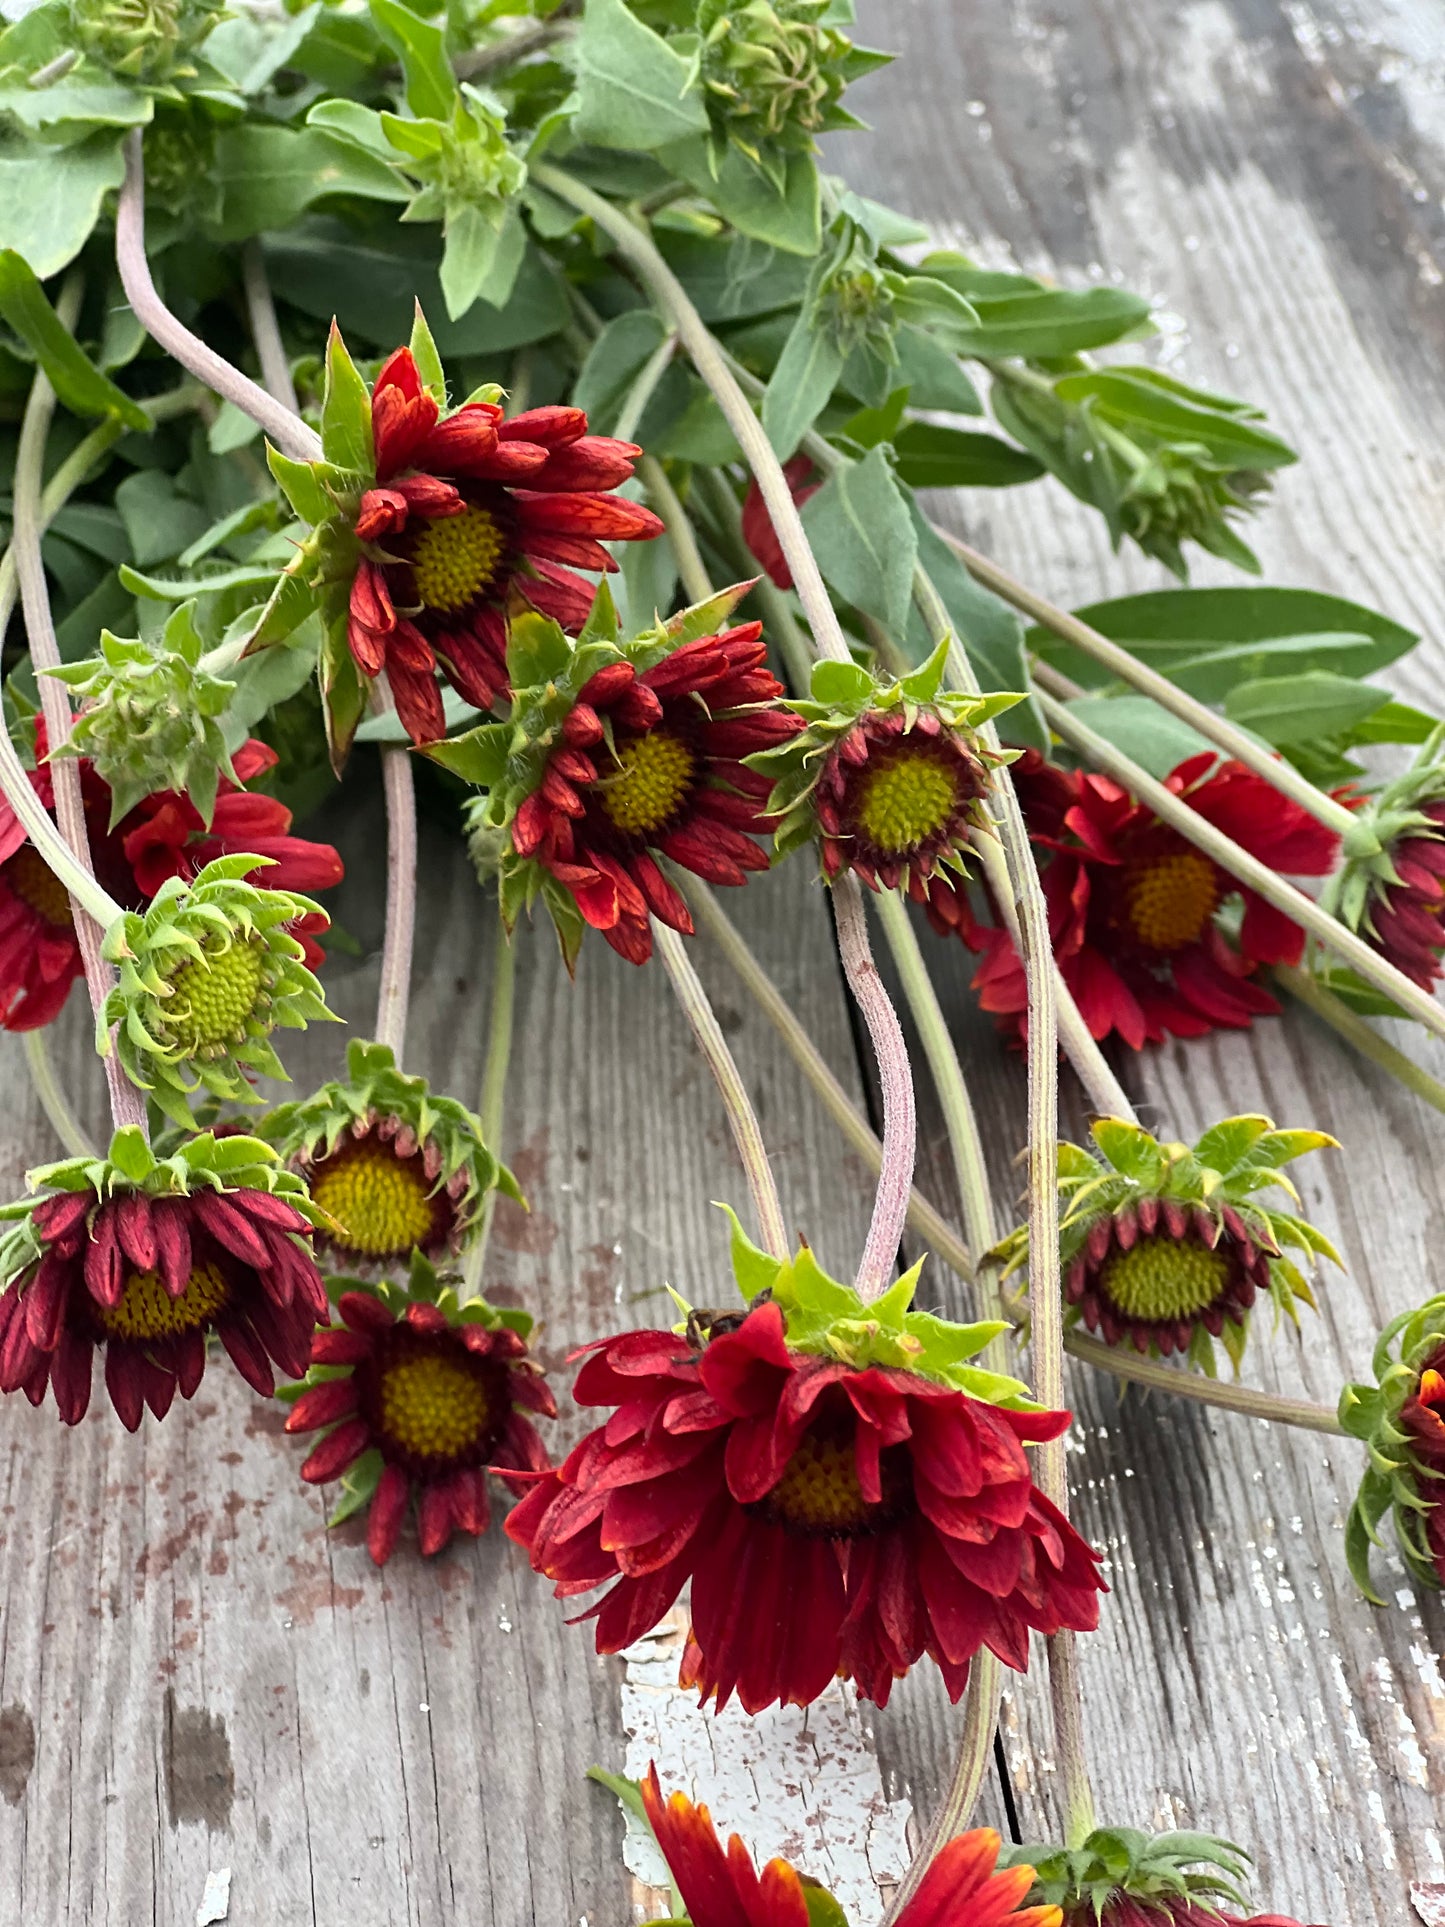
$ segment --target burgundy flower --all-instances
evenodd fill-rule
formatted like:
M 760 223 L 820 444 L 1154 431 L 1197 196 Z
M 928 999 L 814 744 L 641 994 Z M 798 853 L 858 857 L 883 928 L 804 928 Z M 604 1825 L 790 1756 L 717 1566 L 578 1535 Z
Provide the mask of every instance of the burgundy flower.
M 758 484 L 755 480 L 750 482 L 742 509 L 742 533 L 747 546 L 759 564 L 779 588 L 788 589 L 793 586 L 793 579 Z M 806 455 L 797 455 L 786 463 L 783 470 L 794 503 L 800 508 L 822 485 L 822 481 L 809 479 L 814 475 L 813 465 Z
M 1429 992 L 1442 975 L 1442 955 L 1445 951 L 1445 800 L 1426 804 L 1422 812 L 1438 829 L 1438 833 L 1403 836 L 1389 851 L 1397 881 L 1383 885 L 1361 933 L 1388 960 L 1419 986 Z

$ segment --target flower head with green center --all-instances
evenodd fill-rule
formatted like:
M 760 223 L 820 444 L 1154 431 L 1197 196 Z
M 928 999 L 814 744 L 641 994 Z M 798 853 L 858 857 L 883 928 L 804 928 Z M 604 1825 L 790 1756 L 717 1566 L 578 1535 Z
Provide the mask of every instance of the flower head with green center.
M 773 780 L 766 813 L 779 820 L 774 840 L 780 857 L 806 842 L 818 841 L 824 874 L 830 881 L 850 868 L 874 889 L 903 888 L 923 902 L 928 879 L 943 869 L 963 873 L 968 832 L 988 825 L 985 803 L 993 768 L 1012 759 L 985 746 L 975 733 L 983 723 L 1020 700 L 1016 695 L 956 696 L 940 692 L 947 650 L 946 642 L 915 673 L 885 685 L 856 663 L 821 662 L 814 667 L 810 699 L 790 704 L 807 726 L 788 741 L 747 759 L 750 767 Z
M 1345 1544 L 1351 1572 L 1366 1595 L 1377 1604 L 1385 1603 L 1371 1585 L 1369 1567 L 1371 1547 L 1379 1544 L 1379 1522 L 1392 1511 L 1400 1550 L 1414 1579 L 1435 1590 L 1445 1584 L 1445 1295 L 1436 1295 L 1419 1308 L 1395 1318 L 1382 1332 L 1371 1361 L 1376 1383 L 1345 1386 L 1338 1413 L 1345 1430 L 1368 1446 L 1368 1465 L 1349 1517 Z
M 102 952 L 120 975 L 97 1020 L 98 1049 L 108 1053 L 112 1026 L 122 1066 L 130 1080 L 150 1092 L 164 1114 L 178 1124 L 189 1124 L 188 1094 L 203 1088 L 218 1098 L 252 1102 L 251 1077 L 287 1075 L 268 1039 L 275 1027 L 304 1028 L 307 1022 L 330 1018 L 319 983 L 303 962 L 304 948 L 290 928 L 304 917 L 325 917 L 318 904 L 292 892 L 262 889 L 243 880 L 270 860 L 247 854 L 217 858 L 203 868 L 189 886 L 176 876 L 163 884 L 143 913 L 127 913 L 106 932 Z
M 1247 1907 L 1241 1890 L 1250 1857 L 1230 1843 L 1204 1834 L 1179 1832 L 1151 1835 L 1129 1828 L 1096 1829 L 1077 1846 L 1066 1848 L 1040 1843 L 1005 1847 L 1000 1857 L 1001 1866 L 1031 1866 L 1034 1875 L 1027 1902 L 1060 1908 L 1064 1927 L 1194 1927 L 1298 1927 L 1278 1917 L 1256 1917 L 1252 1924 L 1231 1911 Z
M 325 1220 L 298 1178 L 283 1169 L 271 1147 L 245 1136 L 187 1135 L 169 1155 L 156 1156 L 135 1126 L 116 1132 L 106 1157 L 74 1159 L 28 1172 L 27 1184 L 47 1194 L 0 1208 L 10 1226 L 0 1244 L 0 1392 L 23 1390 L 34 1405 L 50 1390 L 63 1422 L 76 1424 L 88 1408 L 94 1360 L 103 1355 L 106 1390 L 123 1423 L 134 1432 L 147 1405 L 161 1419 L 178 1393 L 188 1400 L 205 1371 L 207 1338 L 214 1332 L 246 1381 L 264 1397 L 274 1389 L 273 1364 L 291 1376 L 304 1368 L 315 1324 L 326 1315 L 328 1301 L 309 1246 L 313 1227 Z
M 548 1455 L 527 1413 L 554 1418 L 556 1403 L 526 1345 L 533 1321 L 524 1310 L 493 1307 L 481 1298 L 460 1301 L 452 1283 L 414 1251 L 409 1285 L 366 1286 L 345 1277 L 328 1281 L 342 1323 L 315 1334 L 307 1378 L 282 1395 L 296 1400 L 285 1429 L 292 1435 L 327 1429 L 301 1469 L 303 1480 L 320 1484 L 344 1477 L 344 1494 L 328 1521 L 334 1526 L 369 1504 L 368 1543 L 373 1561 L 383 1565 L 393 1552 L 412 1496 L 416 1498 L 418 1546 L 427 1557 L 444 1549 L 455 1530 L 479 1536 L 491 1522 L 486 1474 L 497 1471 L 514 1492 L 524 1488 L 506 1473 L 536 1474 L 549 1468 Z
M 1296 1300 L 1314 1305 L 1308 1280 L 1282 1247 L 1294 1246 L 1311 1266 L 1317 1254 L 1341 1262 L 1327 1238 L 1301 1217 L 1258 1202 L 1257 1192 L 1274 1186 L 1298 1197 L 1281 1167 L 1308 1151 L 1337 1145 L 1334 1139 L 1312 1130 L 1277 1130 L 1265 1116 L 1230 1117 L 1204 1133 L 1193 1147 L 1159 1141 L 1135 1123 L 1103 1118 L 1091 1128 L 1098 1154 L 1066 1141 L 1059 1146 L 1060 1245 L 1068 1323 L 1082 1322 L 1112 1346 L 1128 1341 L 1140 1352 L 1186 1357 L 1192 1366 L 1214 1375 L 1214 1339 L 1220 1339 L 1236 1369 L 1245 1349 L 1251 1308 L 1261 1293 L 1297 1323 Z M 996 1248 L 1008 1275 L 1028 1260 L 1028 1230 L 1022 1226 Z
M 57 754 L 86 757 L 111 789 L 111 828 L 151 793 L 172 791 L 187 794 L 209 824 L 221 775 L 237 780 L 217 719 L 225 712 L 235 685 L 211 675 L 202 665 L 203 641 L 193 621 L 194 604 L 185 603 L 172 614 L 158 643 L 119 638 L 102 629 L 99 656 L 50 671 L 82 701 L 70 740 Z
M 433 1094 L 424 1078 L 400 1073 L 387 1046 L 355 1040 L 348 1047 L 348 1079 L 324 1085 L 310 1097 L 275 1109 L 261 1127 L 266 1137 L 307 1181 L 312 1195 L 331 1220 L 324 1246 L 347 1268 L 366 1270 L 408 1262 L 415 1248 L 434 1261 L 462 1250 L 488 1192 L 495 1189 L 520 1202 L 515 1179 L 484 1145 L 479 1120 L 457 1100 Z

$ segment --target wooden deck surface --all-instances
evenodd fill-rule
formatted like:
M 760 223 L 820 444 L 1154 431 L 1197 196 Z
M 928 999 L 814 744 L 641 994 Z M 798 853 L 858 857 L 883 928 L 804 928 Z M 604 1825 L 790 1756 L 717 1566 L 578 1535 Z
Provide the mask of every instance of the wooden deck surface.
M 331 1535 L 279 1419 L 218 1366 L 193 1404 L 128 1438 L 100 1404 L 74 1432 L 13 1399 L 0 1412 L 0 1895 L 25 1927 L 190 1927 L 211 1873 L 231 1869 L 229 1921 L 275 1927 L 610 1927 L 636 1918 L 616 1804 L 582 1777 L 664 1737 L 726 1822 L 862 1893 L 867 1869 L 894 1870 L 907 1803 L 925 1818 L 938 1797 L 958 1719 L 925 1674 L 861 1720 L 841 1699 L 763 1737 L 709 1723 L 656 1683 L 659 1666 L 598 1660 L 501 1532 L 425 1563 L 404 1552 L 377 1576 L 354 1525 Z M 1258 542 L 1270 579 L 1350 593 L 1418 626 L 1429 639 L 1396 680 L 1417 701 L 1445 703 L 1442 444 L 1445 440 L 1445 17 L 1431 0 L 1143 0 L 860 0 L 860 38 L 903 51 L 861 101 L 877 131 L 834 148 L 853 181 L 928 221 L 941 239 L 1079 284 L 1110 270 L 1191 322 L 1165 345 L 1174 367 L 1262 402 L 1307 459 L 1283 480 Z M 1388 1613 L 1364 1605 L 1344 1572 L 1341 1529 L 1359 1467 L 1357 1448 L 1161 1400 L 1145 1404 L 1074 1367 L 1074 1488 L 1080 1527 L 1108 1551 L 1112 1597 L 1083 1657 L 1088 1726 L 1101 1820 L 1222 1831 L 1256 1853 L 1260 1905 L 1337 1927 L 1407 1927 L 1410 1881 L 1444 1881 L 1445 1691 L 1439 1668 L 1445 1612 L 1391 1571 Z M 710 1199 L 742 1193 L 719 1103 L 663 986 L 590 945 L 574 987 L 540 931 L 524 951 L 506 1150 L 535 1207 L 499 1218 L 489 1288 L 540 1310 L 548 1363 L 597 1332 L 667 1317 L 664 1280 L 706 1302 L 726 1249 Z M 1121 1066 L 1146 1120 L 1184 1138 L 1228 1110 L 1331 1129 L 1346 1147 L 1303 1168 L 1304 1204 L 1347 1257 L 1302 1336 L 1263 1337 L 1246 1368 L 1256 1382 L 1332 1402 L 1386 1318 L 1441 1286 L 1445 1123 L 1294 1014 L 1242 1035 L 1156 1050 Z M 718 957 L 697 953 L 769 1136 L 789 1217 L 840 1268 L 852 1259 L 866 1223 L 862 1175 Z M 424 900 L 409 1065 L 469 1099 L 481 1074 L 488 920 L 456 841 L 423 825 Z M 1101 527 L 1051 485 L 936 509 L 1066 605 L 1157 581 L 1154 568 L 1110 557 Z M 824 906 L 799 869 L 758 882 L 728 905 L 846 1083 L 865 1090 Z M 967 958 L 927 935 L 1006 1202 L 1023 1129 L 1023 1073 L 970 1008 Z M 988 1817 L 1033 1838 L 1053 1827 L 1044 1689 L 1039 1674 L 1010 1691 Z M 374 1004 L 380 920 L 374 805 L 327 821 L 353 866 L 338 913 L 368 954 L 331 970 L 332 1001 L 364 1031 Z M 25 1166 L 55 1154 L 13 1039 L 1 1039 L 0 1178 L 9 1194 Z M 60 1047 L 99 1130 L 103 1089 L 73 1000 Z M 941 1128 L 923 1089 L 923 1185 L 951 1216 L 956 1207 Z M 345 1034 L 320 1029 L 289 1054 L 300 1086 L 339 1069 Z M 1415 1035 L 1408 1047 L 1442 1071 L 1438 1047 Z M 940 1267 L 937 1296 L 962 1308 Z

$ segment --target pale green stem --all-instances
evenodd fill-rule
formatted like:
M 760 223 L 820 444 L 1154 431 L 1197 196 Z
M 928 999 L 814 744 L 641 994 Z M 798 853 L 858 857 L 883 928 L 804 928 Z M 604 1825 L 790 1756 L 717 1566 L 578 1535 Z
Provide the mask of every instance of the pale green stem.
M 1291 966 L 1275 965 L 1270 973 L 1274 981 L 1323 1020 L 1352 1046 L 1437 1110 L 1445 1113 L 1445 1086 L 1383 1037 L 1362 1017 L 1308 971 Z
M 478 1112 L 484 1143 L 495 1158 L 501 1156 L 506 1087 L 514 1033 L 516 970 L 515 944 L 520 941 L 523 925 L 519 924 L 510 936 L 498 914 L 493 948 L 489 1024 Z M 487 1250 L 498 1197 L 494 1189 L 485 1195 L 480 1209 L 479 1221 L 462 1263 L 466 1299 L 475 1298 L 480 1294 Z
M 251 332 L 266 391 L 294 415 L 299 415 L 298 401 L 289 363 L 281 337 L 260 239 L 253 236 L 242 248 L 243 281 Z
M 645 363 L 635 379 L 619 413 L 613 432 L 616 439 L 634 444 L 636 431 L 649 404 L 676 353 L 677 335 L 669 332 Z
M 405 1044 L 416 921 L 417 835 L 414 772 L 409 747 L 382 746 L 381 759 L 387 823 L 387 895 L 376 1028 L 376 1041 L 389 1046 L 400 1069 Z
M 637 464 L 637 472 L 652 505 L 663 522 L 685 592 L 692 603 L 705 601 L 712 592 L 705 565 L 688 515 L 660 461 L 649 455 L 642 455 Z
M 1342 837 L 1357 836 L 1360 826 L 1355 814 L 1312 785 L 1296 769 L 1225 718 L 1074 615 L 1056 607 L 946 529 L 937 526 L 936 531 L 981 584 L 1179 718 Z
M 681 340 L 702 379 L 714 395 L 757 480 L 815 638 L 818 653 L 841 661 L 852 659 L 775 451 L 731 370 L 728 356 L 710 333 L 685 290 L 647 234 L 622 210 L 548 162 L 532 167 L 532 179 L 592 219 L 639 274 Z
M 694 471 L 693 484 L 707 501 L 735 566 L 745 574 L 757 574 L 751 593 L 758 598 L 766 636 L 780 654 L 795 694 L 805 698 L 810 688 L 813 657 L 810 640 L 796 618 L 788 598 L 764 572 L 759 574 L 743 535 L 740 505 L 725 475 L 713 467 L 700 467 Z
M 46 1117 L 68 1156 L 94 1158 L 101 1155 L 77 1117 L 57 1076 L 49 1048 L 47 1028 L 26 1030 L 24 1039 L 27 1067 L 33 1089 Z
M 1109 775 L 1237 880 L 1289 917 L 1403 1011 L 1440 1035 L 1445 1035 L 1445 1009 L 1322 907 L 1229 838 L 1045 691 L 1038 691 L 1037 699 L 1050 728 L 1091 764 Z
M 486 47 L 464 51 L 452 57 L 452 70 L 459 79 L 476 78 L 517 62 L 543 49 L 572 31 L 572 22 L 580 9 L 575 0 L 562 0 L 562 4 L 545 19 L 522 27 Z
M 670 983 L 718 1087 L 751 1192 L 762 1245 L 773 1256 L 783 1261 L 791 1254 L 782 1209 L 756 1113 L 706 993 L 688 955 L 685 942 L 677 932 L 653 916 L 651 923 L 654 943 Z
M 949 1841 L 968 1827 L 992 1759 L 1001 1697 L 1001 1665 L 990 1650 L 981 1648 L 971 1663 L 962 1731 L 950 1786 L 891 1901 L 881 1927 L 897 1927 L 934 1857 Z M 961 1923 L 970 1917 L 966 1914 L 957 1915 Z
M 881 1171 L 883 1147 L 863 1112 L 855 1105 L 800 1022 L 724 910 L 714 892 L 690 874 L 682 879 L 690 905 L 770 1024 L 847 1141 L 876 1176 Z M 915 1186 L 910 1195 L 908 1222 L 921 1239 L 967 1283 L 973 1284 L 976 1274 L 970 1255 L 951 1226 Z
M 1065 1349 L 1074 1357 L 1117 1378 L 1193 1402 L 1318 1433 L 1345 1435 L 1334 1410 L 1305 1400 L 1291 1400 L 1263 1391 L 1228 1383 L 1151 1360 L 1125 1349 L 1111 1347 L 1080 1332 L 1069 1332 L 1065 1338 Z

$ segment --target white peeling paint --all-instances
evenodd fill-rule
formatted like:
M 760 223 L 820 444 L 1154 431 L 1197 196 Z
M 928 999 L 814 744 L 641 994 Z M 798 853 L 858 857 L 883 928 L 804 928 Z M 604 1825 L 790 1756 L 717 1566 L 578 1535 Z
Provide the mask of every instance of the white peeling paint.
M 620 1711 L 628 1738 L 625 1773 L 640 1780 L 655 1760 L 662 1785 L 708 1805 L 721 1838 L 734 1831 L 743 1838 L 757 1864 L 781 1855 L 833 1892 L 856 1927 L 876 1927 L 885 1906 L 879 1883 L 892 1888 L 907 1867 L 909 1803 L 886 1798 L 873 1742 L 873 1709 L 860 1707 L 852 1688 L 837 1682 L 808 1709 L 775 1707 L 750 1718 L 734 1702 L 719 1714 L 699 1709 L 695 1695 L 678 1690 L 676 1673 L 688 1622 L 679 1608 L 655 1632 L 629 1649 Z M 665 1886 L 665 1874 L 654 1846 L 630 1826 L 623 1853 L 629 1870 L 648 1886 Z
M 196 1927 L 214 1927 L 214 1923 L 226 1922 L 229 1912 L 231 1869 L 227 1868 L 208 1872 L 201 1902 L 195 1917 Z

